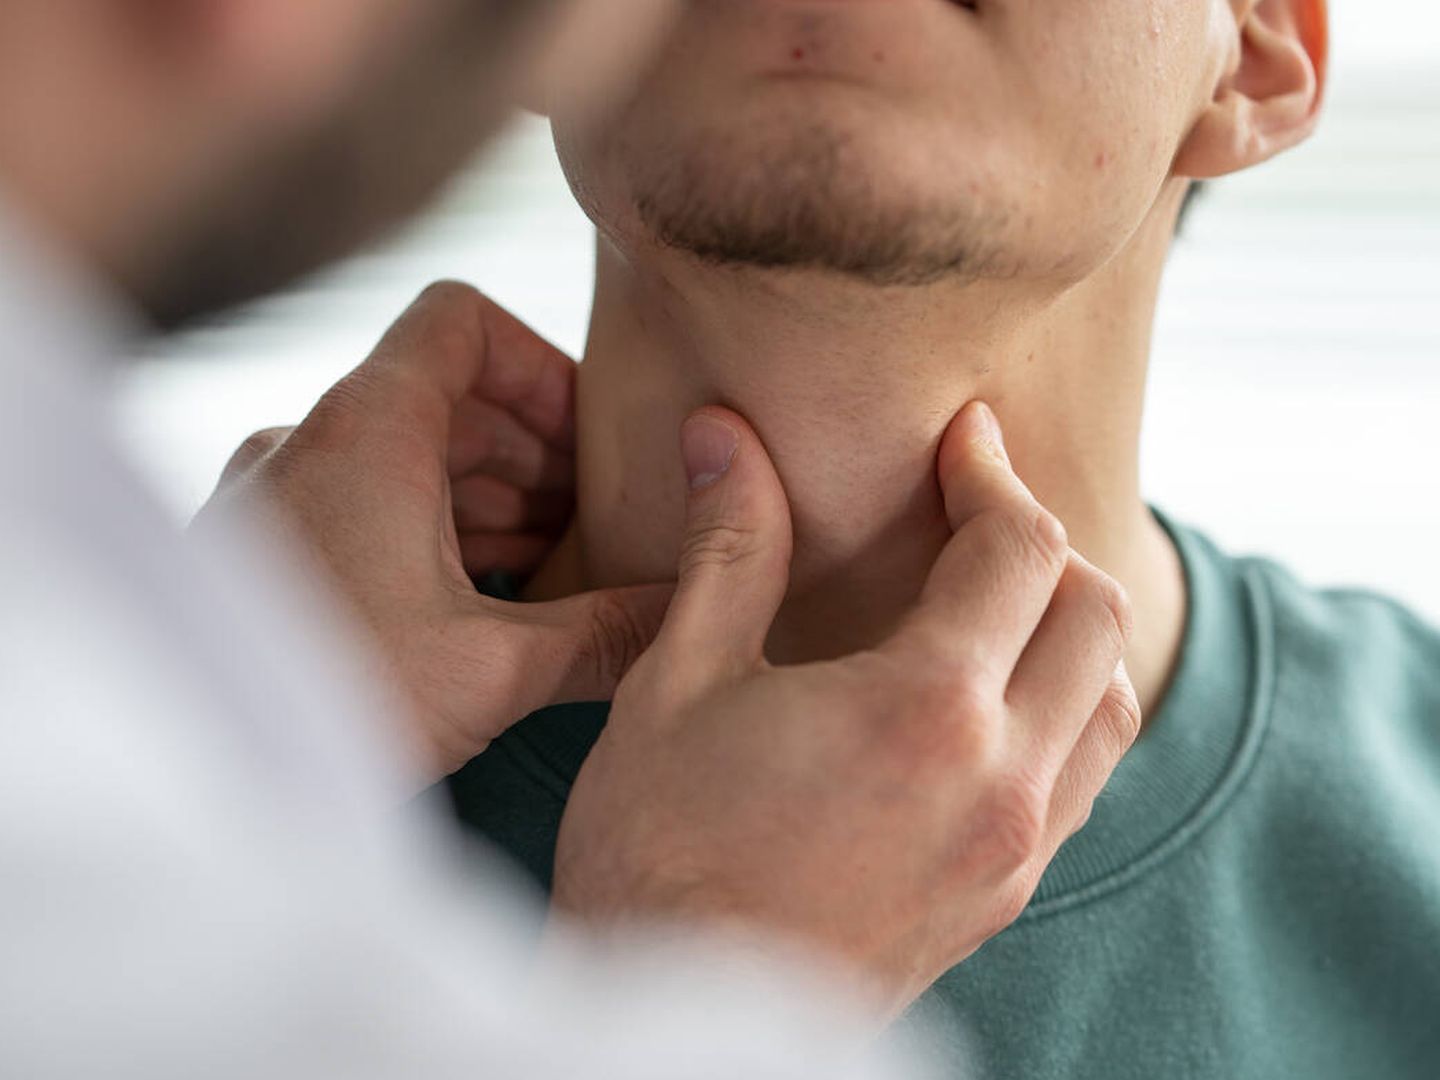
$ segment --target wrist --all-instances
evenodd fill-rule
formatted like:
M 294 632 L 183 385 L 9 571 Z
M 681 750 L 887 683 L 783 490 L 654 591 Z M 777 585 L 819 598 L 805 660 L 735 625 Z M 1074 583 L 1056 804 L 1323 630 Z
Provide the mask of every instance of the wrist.
M 605 955 L 622 955 L 640 940 L 652 947 L 681 949 L 701 944 L 723 959 L 723 972 L 739 979 L 762 978 L 777 969 L 803 973 L 831 995 L 842 999 L 866 1032 L 878 1033 L 905 1011 L 934 982 L 912 965 L 898 963 L 895 956 L 868 956 L 801 928 L 752 914 L 701 885 L 652 884 L 640 895 L 621 895 L 615 890 L 606 891 L 603 899 L 562 881 L 558 873 L 542 944 L 542 953 L 553 952 L 578 937 Z

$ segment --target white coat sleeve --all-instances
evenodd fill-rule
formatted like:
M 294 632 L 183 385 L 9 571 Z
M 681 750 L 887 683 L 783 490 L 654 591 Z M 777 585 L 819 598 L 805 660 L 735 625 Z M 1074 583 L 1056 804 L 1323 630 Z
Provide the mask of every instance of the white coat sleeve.
M 307 799 L 305 776 L 286 776 L 286 755 L 230 712 L 207 669 L 165 619 L 136 609 L 133 582 L 86 564 L 83 552 L 25 550 L 18 560 L 12 542 L 0 628 L 0 1076 L 31 1078 L 435 1078 L 706 1078 L 899 1077 L 898 1066 L 860 1050 L 835 1016 L 775 982 L 736 984 L 719 975 L 724 965 L 659 960 L 613 968 L 579 962 L 577 978 L 540 984 L 532 978 L 530 943 L 535 911 L 496 863 L 477 878 L 460 873 L 453 839 L 423 813 L 358 818 L 330 813 L 326 799 Z M 249 677 L 265 681 L 263 656 Z

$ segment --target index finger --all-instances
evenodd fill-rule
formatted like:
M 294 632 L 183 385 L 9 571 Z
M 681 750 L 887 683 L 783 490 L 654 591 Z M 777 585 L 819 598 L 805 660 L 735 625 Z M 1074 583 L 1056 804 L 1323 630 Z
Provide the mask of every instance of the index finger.
M 569 452 L 574 446 L 574 361 L 471 286 L 456 282 L 442 282 L 429 286 L 383 337 L 369 358 L 352 375 L 355 393 L 381 392 L 391 396 L 394 405 L 419 411 L 418 421 L 448 437 L 454 411 L 469 395 L 498 405 L 546 443 Z
M 918 602 L 891 639 L 891 647 L 903 650 L 919 647 L 935 660 L 983 678 L 1001 690 L 1048 607 L 1066 565 L 1069 549 L 1063 525 L 1040 505 L 1012 469 L 994 415 L 982 402 L 971 402 L 955 417 L 941 442 L 938 470 L 948 518 L 955 533 L 934 564 Z

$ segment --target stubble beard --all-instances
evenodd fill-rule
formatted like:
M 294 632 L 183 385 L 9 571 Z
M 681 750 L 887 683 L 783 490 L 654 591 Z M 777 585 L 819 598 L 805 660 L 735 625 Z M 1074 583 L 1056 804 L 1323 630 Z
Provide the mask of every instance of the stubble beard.
M 680 129 L 676 137 L 656 145 L 618 144 L 636 213 L 648 237 L 665 248 L 685 252 L 707 264 L 720 267 L 827 271 L 879 287 L 931 285 L 943 281 L 964 281 L 1003 273 L 1003 261 L 993 239 L 999 225 L 956 191 L 921 196 L 878 155 L 868 153 L 861 140 L 841 125 L 799 117 L 781 117 L 770 131 Z

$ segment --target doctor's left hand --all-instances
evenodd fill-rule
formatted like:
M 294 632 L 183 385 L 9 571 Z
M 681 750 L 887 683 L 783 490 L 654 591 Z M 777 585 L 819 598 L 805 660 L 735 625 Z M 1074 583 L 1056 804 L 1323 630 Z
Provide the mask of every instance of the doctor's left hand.
M 573 510 L 573 361 L 465 284 L 431 285 L 387 333 L 368 359 L 327 393 L 298 427 L 258 433 L 237 452 L 199 521 L 214 517 L 216 503 L 283 524 L 366 624 L 411 702 L 418 730 L 411 734 L 437 779 L 457 769 L 523 716 L 549 704 L 605 698 L 657 632 L 672 591 L 670 586 L 609 590 L 543 604 L 510 604 L 480 595 L 470 578 L 492 570 L 531 571 L 556 543 Z

